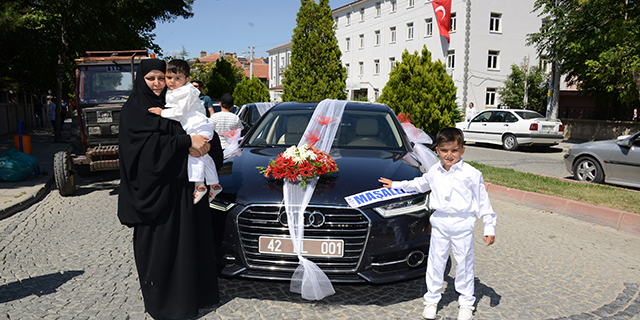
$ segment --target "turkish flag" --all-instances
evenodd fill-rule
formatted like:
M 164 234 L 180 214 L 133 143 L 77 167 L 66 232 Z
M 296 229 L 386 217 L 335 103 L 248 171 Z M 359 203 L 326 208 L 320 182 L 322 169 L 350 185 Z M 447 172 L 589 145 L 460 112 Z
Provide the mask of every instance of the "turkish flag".
M 451 0 L 433 0 L 432 3 L 435 13 L 439 29 L 440 35 L 446 37 L 449 43 L 450 41 L 449 33 L 451 22 Z

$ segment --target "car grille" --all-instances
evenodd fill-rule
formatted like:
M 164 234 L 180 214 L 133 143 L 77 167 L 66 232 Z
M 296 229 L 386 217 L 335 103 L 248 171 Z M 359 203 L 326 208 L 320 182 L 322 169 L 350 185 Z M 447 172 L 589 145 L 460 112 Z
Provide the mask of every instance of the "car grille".
M 325 223 L 320 227 L 305 227 L 304 234 L 304 239 L 321 239 L 344 240 L 344 257 L 332 257 L 328 258 L 316 257 L 307 257 L 327 273 L 342 273 L 355 271 L 359 264 L 368 234 L 369 226 L 369 220 L 361 211 L 349 208 L 343 208 L 316 206 L 308 206 L 306 212 L 321 211 L 325 217 Z M 248 206 L 238 217 L 238 225 L 240 240 L 246 260 L 251 268 L 272 270 L 277 271 L 293 272 L 298 265 L 298 258 L 294 256 L 259 254 L 258 242 L 260 236 L 289 237 L 288 227 L 282 225 L 278 220 L 278 214 L 284 210 L 284 206 L 273 206 Z

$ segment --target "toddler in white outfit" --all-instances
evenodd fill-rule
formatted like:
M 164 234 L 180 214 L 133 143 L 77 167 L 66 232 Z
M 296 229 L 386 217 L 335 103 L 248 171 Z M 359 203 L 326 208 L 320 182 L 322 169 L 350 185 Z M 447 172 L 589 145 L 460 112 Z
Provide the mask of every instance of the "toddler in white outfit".
M 206 137 L 210 140 L 214 135 L 214 129 L 205 114 L 203 102 L 199 99 L 200 91 L 190 83 L 190 68 L 187 62 L 183 60 L 175 59 L 168 63 L 165 77 L 168 90 L 166 96 L 166 102 L 165 109 L 157 107 L 149 108 L 150 112 L 172 120 L 179 121 L 188 135 L 201 135 Z M 189 181 L 195 182 L 194 197 L 194 203 L 199 202 L 207 192 L 205 182 L 210 186 L 209 201 L 213 200 L 222 190 L 219 181 L 215 164 L 209 154 L 199 157 L 188 156 L 188 169 Z
M 384 178 L 378 179 L 384 187 L 425 192 L 431 190 L 430 207 L 435 210 L 429 219 L 432 227 L 426 274 L 427 292 L 424 296 L 425 307 L 422 315 L 426 319 L 436 319 L 437 305 L 441 298 L 440 290 L 443 285 L 445 268 L 451 249 L 457 264 L 454 289 L 460 294 L 458 320 L 472 320 L 475 300 L 474 293 L 474 236 L 473 232 L 477 217 L 483 220 L 484 228 L 484 243 L 488 246 L 495 242 L 496 215 L 491 206 L 483 181 L 482 173 L 461 159 L 465 149 L 462 131 L 456 128 L 446 128 L 439 131 L 436 138 L 436 151 L 441 160 L 434 165 L 422 176 L 409 181 L 394 181 Z

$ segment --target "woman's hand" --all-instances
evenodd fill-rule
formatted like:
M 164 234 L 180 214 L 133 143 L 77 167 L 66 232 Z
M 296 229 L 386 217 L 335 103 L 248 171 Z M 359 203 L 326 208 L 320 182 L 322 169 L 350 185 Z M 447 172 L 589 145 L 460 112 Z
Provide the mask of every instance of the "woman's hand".
M 190 148 L 189 149 L 189 154 L 194 157 L 199 157 L 203 156 L 208 153 L 210 149 L 210 145 L 208 141 L 207 137 L 200 135 L 190 135 L 192 144 Z

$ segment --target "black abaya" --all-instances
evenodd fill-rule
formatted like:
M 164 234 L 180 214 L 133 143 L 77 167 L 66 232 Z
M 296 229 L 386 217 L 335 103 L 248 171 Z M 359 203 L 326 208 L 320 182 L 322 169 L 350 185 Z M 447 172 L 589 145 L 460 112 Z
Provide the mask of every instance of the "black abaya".
M 193 194 L 194 184 L 188 181 L 187 170 L 187 158 L 191 140 L 181 127 L 179 122 L 166 119 L 146 111 L 153 106 L 163 107 L 165 91 L 157 97 L 144 81 L 144 75 L 153 70 L 165 71 L 164 61 L 149 59 L 140 64 L 132 93 L 122 109 L 120 125 L 119 144 L 121 183 L 119 192 L 118 215 L 121 223 L 134 228 L 134 253 L 146 311 L 155 319 L 187 319 L 197 316 L 199 309 L 219 303 L 213 237 L 210 212 L 206 200 L 193 205 Z M 217 164 L 221 164 L 222 152 L 214 137 L 210 154 Z

